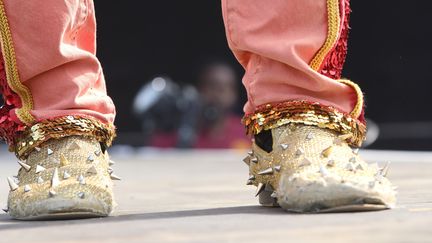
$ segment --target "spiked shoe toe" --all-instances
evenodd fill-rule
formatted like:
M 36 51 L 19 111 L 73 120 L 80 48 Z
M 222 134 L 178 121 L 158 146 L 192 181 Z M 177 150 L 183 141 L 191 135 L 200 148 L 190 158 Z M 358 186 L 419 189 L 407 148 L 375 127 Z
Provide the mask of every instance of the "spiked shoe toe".
M 10 188 L 7 210 L 13 218 L 25 220 L 40 219 L 53 219 L 95 217 L 107 216 L 113 211 L 114 202 L 112 188 L 112 180 L 121 179 L 114 174 L 110 166 L 114 163 L 110 161 L 107 151 L 102 151 L 100 144 L 95 140 L 78 136 L 72 136 L 59 139 L 50 139 L 32 151 L 26 161 L 18 161 L 20 169 L 16 178 L 7 178 Z
M 296 212 L 324 212 L 380 210 L 394 207 L 396 200 L 396 193 L 391 183 L 387 178 L 388 164 L 380 169 L 377 164 L 367 164 L 359 155 L 357 149 L 352 149 L 346 141 L 350 137 L 346 135 L 340 135 L 331 130 L 308 125 L 290 124 L 271 129 L 271 146 L 264 148 L 254 143 L 253 149 L 243 161 L 250 166 L 250 176 L 247 182 L 248 185 L 253 185 L 257 187 L 256 195 L 260 197 L 260 203 L 266 206 L 275 206 L 279 205 L 286 210 Z

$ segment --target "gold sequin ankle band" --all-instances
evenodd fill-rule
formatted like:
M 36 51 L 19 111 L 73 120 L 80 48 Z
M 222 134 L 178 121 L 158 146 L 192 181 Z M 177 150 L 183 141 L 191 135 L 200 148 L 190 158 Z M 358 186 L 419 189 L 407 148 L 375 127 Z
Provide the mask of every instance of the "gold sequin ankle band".
M 332 130 L 347 136 L 349 144 L 356 147 L 360 147 L 366 136 L 366 124 L 348 114 L 342 113 L 333 107 L 325 106 L 315 102 L 301 101 L 287 101 L 279 103 L 268 104 L 258 107 L 255 113 L 247 115 L 243 118 L 243 123 L 246 127 L 248 134 L 257 134 L 264 130 L 268 130 L 288 124 L 298 124 L 311 125 Z
M 16 141 L 15 146 L 10 147 L 10 150 L 15 151 L 16 155 L 19 159 L 25 159 L 32 150 L 36 149 L 44 142 L 50 139 L 57 139 L 70 136 L 81 136 L 93 138 L 107 146 L 110 146 L 115 136 L 115 129 L 113 125 L 107 125 L 93 118 L 78 116 L 73 116 L 68 116 L 51 119 L 40 122 L 30 127 L 28 127 Z

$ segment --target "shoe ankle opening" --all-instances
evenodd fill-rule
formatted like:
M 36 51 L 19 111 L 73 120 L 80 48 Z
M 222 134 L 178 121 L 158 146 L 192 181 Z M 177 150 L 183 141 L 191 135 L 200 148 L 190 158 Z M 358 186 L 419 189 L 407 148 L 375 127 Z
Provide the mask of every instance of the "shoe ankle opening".
M 255 140 L 255 144 L 263 150 L 267 152 L 268 153 L 272 152 L 273 148 L 273 139 L 271 130 L 265 130 L 254 136 Z

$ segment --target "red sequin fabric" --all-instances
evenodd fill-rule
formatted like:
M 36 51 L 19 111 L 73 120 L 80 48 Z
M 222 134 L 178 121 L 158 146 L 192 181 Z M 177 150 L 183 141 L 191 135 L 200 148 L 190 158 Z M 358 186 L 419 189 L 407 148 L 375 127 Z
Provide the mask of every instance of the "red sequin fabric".
M 21 107 L 21 101 L 19 97 L 16 93 L 12 91 L 8 85 L 4 63 L 2 54 L 0 51 L 0 93 L 2 94 L 4 102 L 3 106 L 0 107 L 0 138 L 4 139 L 9 145 L 13 145 L 18 133 L 24 131 L 25 126 L 14 121 L 13 120 L 10 115 L 11 110 L 17 107 Z
M 341 33 L 338 41 L 334 48 L 330 51 L 324 60 L 321 68 L 320 73 L 330 78 L 335 79 L 340 79 L 342 75 L 342 71 L 345 61 L 347 53 L 348 46 L 349 24 L 349 19 L 351 11 L 350 4 L 350 0 L 341 0 L 340 7 L 340 12 L 345 14 L 341 24 Z

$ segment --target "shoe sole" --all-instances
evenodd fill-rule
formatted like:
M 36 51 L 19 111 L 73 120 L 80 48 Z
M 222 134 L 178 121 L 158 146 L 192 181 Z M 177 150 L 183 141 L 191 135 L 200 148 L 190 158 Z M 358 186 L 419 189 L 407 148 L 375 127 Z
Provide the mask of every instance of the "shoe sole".
M 387 210 L 391 208 L 387 205 L 381 204 L 365 204 L 360 204 L 344 205 L 336 207 L 321 209 L 311 212 L 300 211 L 298 210 L 285 209 L 286 211 L 296 213 L 336 213 L 359 212 L 365 212 L 378 211 Z M 268 192 L 259 194 L 259 201 L 262 207 L 280 207 L 277 199 L 271 197 L 272 192 Z M 363 200 L 366 201 L 368 200 Z
M 47 200 L 37 202 L 32 205 L 27 205 L 24 211 L 19 212 L 12 210 L 10 212 L 12 217 L 19 220 L 51 220 L 74 219 L 96 218 L 109 216 L 112 210 L 112 205 L 108 205 L 101 201 L 95 198 L 79 199 L 65 199 L 60 198 L 54 199 L 52 198 Z
M 109 216 L 106 214 L 99 214 L 91 212 L 79 211 L 76 212 L 61 212 L 44 214 L 36 216 L 24 217 L 16 218 L 17 220 L 28 221 L 51 220 L 63 220 L 80 219 L 99 218 Z
M 316 213 L 340 213 L 355 212 L 359 212 L 378 211 L 387 210 L 391 208 L 385 205 L 367 204 L 363 204 L 361 205 L 348 205 L 325 209 L 319 211 Z

